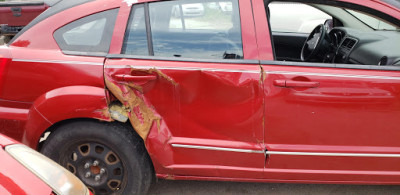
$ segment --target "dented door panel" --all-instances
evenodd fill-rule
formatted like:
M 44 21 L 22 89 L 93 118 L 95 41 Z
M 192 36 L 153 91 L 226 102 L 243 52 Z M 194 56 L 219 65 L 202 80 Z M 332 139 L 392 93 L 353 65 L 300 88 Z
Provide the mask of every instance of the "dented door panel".
M 105 67 L 105 77 L 107 87 L 124 106 L 132 126 L 146 142 L 147 149 L 154 162 L 155 168 L 159 176 L 168 175 L 181 175 L 212 176 L 261 178 L 264 164 L 263 144 L 263 101 L 262 86 L 260 82 L 260 69 L 257 60 L 250 64 L 232 64 L 143 60 L 137 59 L 117 59 L 107 59 Z M 120 79 L 120 75 L 127 75 L 146 78 L 156 77 L 156 79 L 144 82 L 135 80 L 131 81 Z

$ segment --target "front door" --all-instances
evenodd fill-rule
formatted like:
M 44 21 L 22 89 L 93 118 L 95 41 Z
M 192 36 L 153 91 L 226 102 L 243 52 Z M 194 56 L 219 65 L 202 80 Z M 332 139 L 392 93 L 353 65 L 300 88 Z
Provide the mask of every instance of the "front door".
M 333 50 L 336 59 L 329 58 L 331 54 L 326 50 L 326 55 L 315 56 L 310 60 L 315 62 L 278 61 L 267 57 L 261 63 L 264 73 L 265 115 L 265 132 L 266 154 L 265 179 L 301 181 L 350 182 L 374 182 L 393 183 L 399 181 L 400 161 L 400 129 L 398 123 L 400 115 L 400 69 L 396 66 L 378 66 L 379 57 L 375 65 L 356 63 L 373 58 L 376 54 L 372 52 L 371 56 L 366 55 L 363 47 L 369 47 L 365 42 L 365 35 L 374 36 L 373 32 L 357 29 L 347 26 L 332 30 L 329 36 L 342 30 L 347 33 Z M 265 11 L 256 8 L 262 7 L 263 1 L 254 0 L 256 21 L 256 27 L 265 28 L 263 36 L 266 45 L 271 43 L 270 38 Z M 278 2 L 273 6 L 269 6 L 272 15 L 276 10 L 271 9 L 278 8 L 292 10 L 297 6 L 299 11 L 309 5 L 293 2 Z M 290 19 L 299 20 L 288 15 L 284 21 L 293 26 Z M 332 6 L 330 10 L 335 14 L 336 7 Z M 353 40 L 358 40 L 355 45 L 348 43 Z M 316 9 L 317 5 L 306 9 Z M 327 4 L 318 8 L 327 8 Z M 308 44 L 312 44 L 312 35 Z M 322 31 L 316 30 L 315 35 Z M 376 48 L 377 51 L 384 48 Z M 273 25 L 274 21 L 268 23 Z M 274 19 L 273 14 L 270 19 Z

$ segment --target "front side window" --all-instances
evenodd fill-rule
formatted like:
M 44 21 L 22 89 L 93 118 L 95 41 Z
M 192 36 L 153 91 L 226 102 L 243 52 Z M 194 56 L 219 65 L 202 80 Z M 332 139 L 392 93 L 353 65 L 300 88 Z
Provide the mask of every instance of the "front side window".
M 355 68 L 347 64 L 365 65 L 374 65 L 378 69 L 382 69 L 383 66 L 394 66 L 392 68 L 397 69 L 400 64 L 400 47 L 398 43 L 400 39 L 399 25 L 400 23 L 397 19 L 380 11 L 360 5 L 330 1 L 319 4 L 304 4 L 296 2 L 279 1 L 268 4 L 267 14 L 270 9 L 270 28 L 272 35 L 276 59 L 280 61 L 300 61 L 314 63 L 337 64 L 345 64 L 344 67 Z M 356 68 L 367 69 L 370 67 L 364 66 L 358 66 Z
M 73 52 L 96 53 L 101 53 L 105 54 L 108 53 L 109 47 L 111 42 L 112 34 L 118 9 L 113 9 L 115 10 L 110 10 L 91 15 L 68 24 L 55 31 L 54 36 L 57 43 L 63 52 Z
M 164 57 L 198 58 L 205 59 L 239 59 L 243 58 L 243 54 L 240 23 L 239 9 L 237 0 L 227 1 L 206 2 L 198 1 L 172 1 L 149 3 L 147 10 L 149 14 L 147 30 L 149 37 L 145 38 L 146 30 L 144 25 L 145 18 L 143 12 L 143 5 L 136 5 L 132 10 L 131 17 L 125 37 L 124 45 L 122 51 L 123 54 L 137 55 L 145 55 L 149 51 L 149 55 Z M 147 46 L 151 47 L 148 51 L 145 48 Z M 151 43 L 147 44 L 148 39 Z

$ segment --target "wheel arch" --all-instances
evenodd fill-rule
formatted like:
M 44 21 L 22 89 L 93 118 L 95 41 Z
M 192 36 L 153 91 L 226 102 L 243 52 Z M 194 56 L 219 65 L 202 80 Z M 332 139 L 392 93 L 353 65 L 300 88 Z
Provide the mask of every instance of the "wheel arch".
M 105 89 L 100 87 L 86 86 L 67 86 L 69 87 L 58 88 L 43 94 L 35 100 L 29 111 L 27 122 L 24 129 L 22 141 L 25 144 L 33 148 L 37 148 L 37 145 L 42 135 L 56 124 L 65 121 L 79 119 L 89 119 L 105 121 L 114 121 L 110 117 L 108 110 L 108 107 Z

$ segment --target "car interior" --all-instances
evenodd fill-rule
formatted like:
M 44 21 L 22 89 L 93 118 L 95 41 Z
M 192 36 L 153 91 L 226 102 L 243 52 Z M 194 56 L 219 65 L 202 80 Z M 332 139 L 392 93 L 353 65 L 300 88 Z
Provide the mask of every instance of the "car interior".
M 332 4 L 327 1 L 316 1 L 314 0 L 307 3 L 292 1 L 273 1 L 267 2 L 266 10 L 272 33 L 274 50 L 275 50 L 275 59 L 279 61 L 288 61 L 345 64 L 370 65 L 387 66 L 400 66 L 400 43 L 400 32 L 399 21 L 387 15 L 372 9 L 354 5 L 349 3 L 340 3 Z

